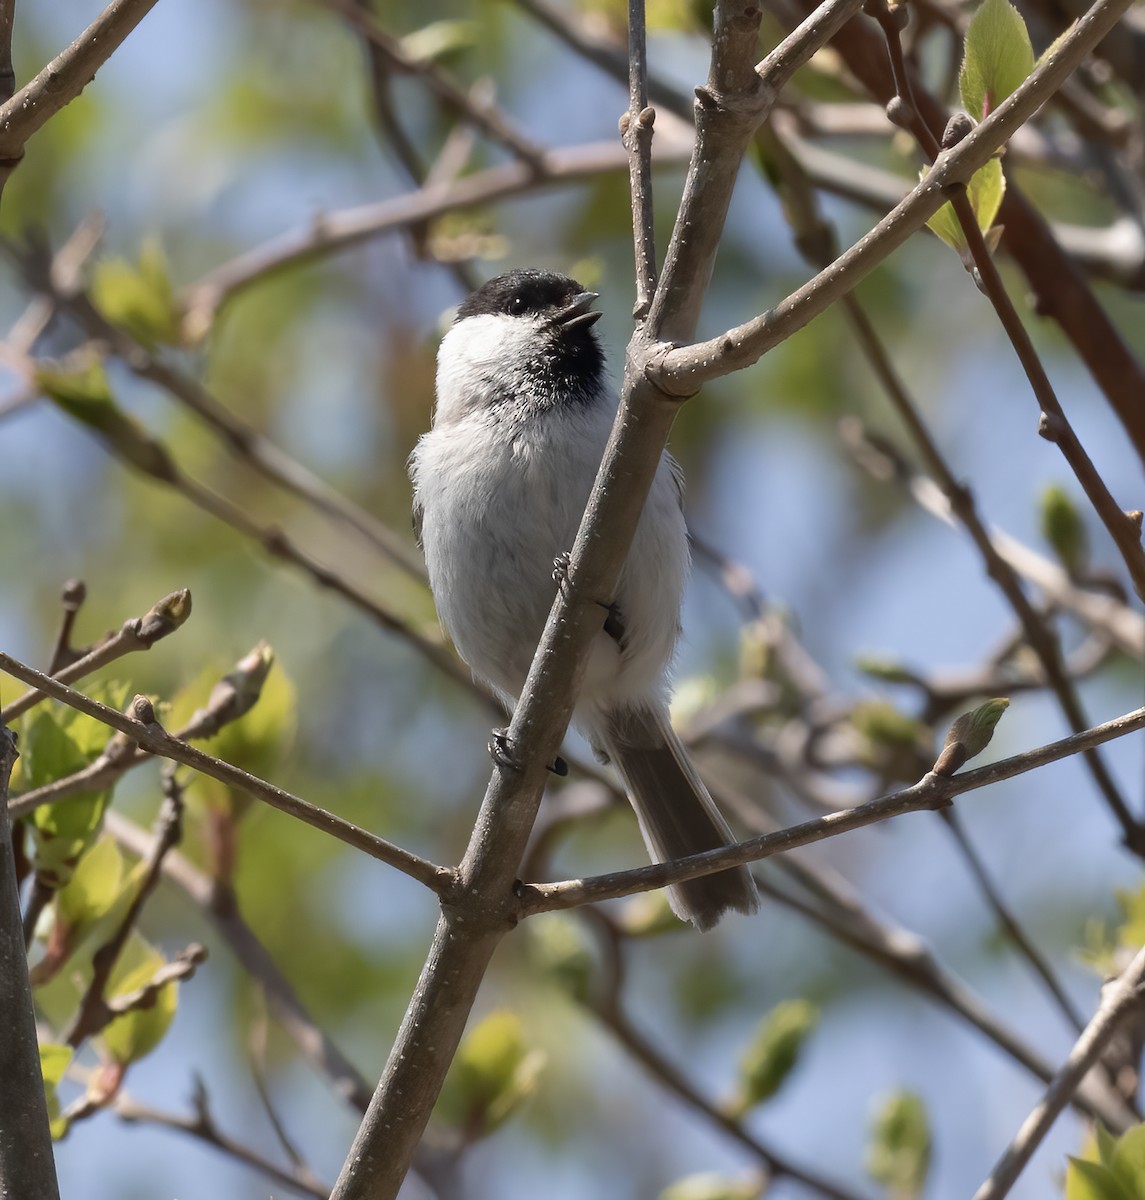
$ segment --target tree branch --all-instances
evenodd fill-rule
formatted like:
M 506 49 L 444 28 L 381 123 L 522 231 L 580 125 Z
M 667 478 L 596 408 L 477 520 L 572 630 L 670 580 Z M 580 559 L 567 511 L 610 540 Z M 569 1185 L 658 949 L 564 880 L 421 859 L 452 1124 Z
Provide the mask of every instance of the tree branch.
M 521 161 L 505 163 L 444 183 L 432 183 L 411 194 L 332 214 L 319 215 L 305 228 L 288 232 L 217 267 L 183 292 L 188 328 L 206 331 L 218 309 L 240 292 L 278 272 L 356 245 L 380 235 L 405 229 L 443 215 L 533 191 L 567 184 L 627 170 L 627 153 L 612 141 L 553 151 L 546 156 L 544 173 L 538 174 Z M 661 139 L 659 161 L 666 166 L 686 162 L 690 146 Z
M 10 821 L 7 808 L 9 779 L 17 755 L 14 738 L 0 720 L 0 1030 L 0 1081 L 0 1190 L 7 1196 L 53 1200 L 59 1197 L 24 942 Z
M 710 340 L 666 350 L 648 368 L 649 379 L 661 390 L 678 398 L 694 394 L 705 382 L 751 365 L 770 349 L 801 328 L 856 285 L 915 232 L 947 199 L 946 188 L 964 183 L 1050 98 L 1131 4 L 1132 0 L 1099 0 L 1016 91 L 1001 104 L 959 144 L 939 155 L 932 170 L 886 217 L 826 269 L 767 312 Z
M 996 221 L 1005 229 L 1001 246 L 1014 258 L 1031 285 L 1036 311 L 1056 320 L 1115 411 L 1139 457 L 1145 462 L 1145 413 L 1139 399 L 1145 389 L 1145 371 L 1078 269 L 1055 239 L 1052 230 L 1019 188 L 1010 183 Z M 847 66 L 884 105 L 894 94 L 894 86 L 879 35 L 855 22 L 838 38 L 837 47 Z M 921 96 L 922 113 L 933 130 L 942 131 L 948 116 L 945 107 Z M 1104 47 L 1109 33 L 1120 27 L 1114 20 L 1098 43 Z M 796 0 L 797 10 L 807 7 L 814 0 Z M 1093 18 L 1094 9 L 1082 16 L 1081 25 Z
M 284 1169 L 246 1145 L 221 1131 L 209 1109 L 205 1091 L 197 1080 L 194 1098 L 194 1116 L 186 1116 L 161 1110 L 139 1102 L 124 1094 L 118 1094 L 112 1110 L 126 1123 L 152 1124 L 187 1134 L 213 1147 L 225 1155 L 243 1163 L 283 1188 L 319 1200 L 326 1200 L 330 1191 L 304 1166 L 296 1165 L 290 1170 Z
M 73 42 L 50 62 L 26 85 L 0 106 L 0 192 L 23 155 L 26 142 L 54 115 L 79 95 L 101 67 L 155 4 L 157 0 L 113 0 L 100 16 Z M 0 22 L 0 35 L 6 20 L 10 24 L 10 11 Z
M 1141 1010 L 1142 989 L 1145 984 L 1145 948 L 1142 948 L 1119 978 L 1103 990 L 1101 1004 L 1042 1097 L 988 1177 L 974 1195 L 974 1200 L 1000 1200 L 1008 1194 L 1021 1173 L 1059 1115 L 1070 1101 L 1090 1070 L 1098 1063 L 1102 1051 L 1122 1022 L 1134 1009 Z
M 210 755 L 168 734 L 156 720 L 150 702 L 137 696 L 130 707 L 140 718 L 127 716 L 66 686 L 0 651 L 0 670 L 37 688 L 49 696 L 91 716 L 123 734 L 150 753 L 176 761 L 249 794 L 264 803 L 327 833 L 410 876 L 440 896 L 449 892 L 453 882 L 453 872 L 369 832 L 274 785 Z
M 329 1080 L 336 1094 L 352 1107 L 363 1113 L 369 1104 L 371 1088 L 356 1067 L 312 1018 L 290 983 L 240 912 L 237 895 L 229 884 L 212 879 L 176 850 L 165 855 L 162 861 L 163 877 L 177 887 L 201 912 L 231 949 L 240 966 L 260 984 L 270 1009 L 308 1063 Z M 156 838 L 113 809 L 104 814 L 106 827 L 119 843 L 142 858 L 152 855 Z
M 656 111 L 648 105 L 648 72 L 644 0 L 629 0 L 628 19 L 629 61 L 629 106 L 621 121 L 622 139 L 629 156 L 629 187 L 632 204 L 636 298 L 633 316 L 642 322 L 649 313 L 657 282 L 656 253 L 651 173 L 653 126 Z
M 499 765 L 490 781 L 457 882 L 465 905 L 444 903 L 433 944 L 374 1097 L 336 1184 L 333 1200 L 379 1200 L 396 1196 L 419 1142 L 493 952 L 517 918 L 513 885 L 537 812 L 547 773 L 571 716 L 590 641 L 602 628 L 602 602 L 612 596 L 677 406 L 649 384 L 647 354 L 668 329 L 690 337 L 711 269 L 735 173 L 748 138 L 768 108 L 767 90 L 752 65 L 760 11 L 737 0 L 719 0 L 708 85 L 698 106 L 696 143 L 676 227 L 649 317 L 630 342 L 620 409 L 571 555 L 566 588 L 559 590 L 507 733 L 512 765 Z M 855 0 L 827 0 L 829 19 L 815 30 L 823 39 L 858 6 Z M 807 32 L 792 35 L 798 50 L 785 58 L 782 47 L 769 58 L 782 65 L 814 51 Z
M 1088 730 L 989 765 L 951 776 L 929 774 L 912 786 L 854 807 L 726 847 L 676 860 L 584 879 L 545 884 L 522 884 L 518 889 L 522 917 L 647 891 L 755 861 L 912 811 L 941 809 L 956 796 L 1013 777 L 1145 727 L 1145 708 L 1141 708 Z
M 113 633 L 82 657 L 52 673 L 52 677 L 63 683 L 71 683 L 88 675 L 132 652 L 149 650 L 156 642 L 178 629 L 191 613 L 191 596 L 188 589 L 181 589 L 164 597 L 143 615 L 126 621 L 118 632 Z M 42 691 L 32 689 L 0 711 L 0 721 L 9 722 L 22 715 L 46 697 Z
M 92 974 L 74 1017 L 63 1039 L 67 1045 L 78 1047 L 83 1040 L 98 1033 L 121 1011 L 128 997 L 119 997 L 110 1002 L 105 995 L 112 972 L 144 907 L 158 884 L 164 857 L 181 841 L 184 804 L 183 791 L 174 775 L 173 764 L 167 764 L 163 774 L 164 802 L 157 822 L 158 830 L 141 879 L 123 917 L 107 942 L 100 946 L 92 957 Z M 189 962 L 190 970 L 202 959 L 194 956 Z
M 544 148 L 535 144 L 522 134 L 495 105 L 480 103 L 455 83 L 431 60 L 421 60 L 411 57 L 404 49 L 399 40 L 389 34 L 370 11 L 351 0 L 319 0 L 323 6 L 339 13 L 364 36 L 388 62 L 392 70 L 419 78 L 438 100 L 453 110 L 466 122 L 524 162 L 533 172 L 542 173 L 546 170 Z

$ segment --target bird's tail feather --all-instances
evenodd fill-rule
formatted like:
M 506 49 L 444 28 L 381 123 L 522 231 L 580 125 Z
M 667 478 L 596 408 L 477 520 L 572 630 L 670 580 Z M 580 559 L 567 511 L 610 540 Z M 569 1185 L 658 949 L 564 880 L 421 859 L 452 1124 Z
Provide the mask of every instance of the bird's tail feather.
M 611 711 L 592 726 L 593 739 L 615 764 L 625 783 L 646 844 L 654 862 L 668 861 L 733 843 L 735 839 L 671 727 L 666 709 L 635 708 Z M 711 928 L 728 909 L 751 914 L 759 908 L 758 892 L 747 867 L 737 867 L 668 887 L 669 902 L 676 915 L 702 930 Z

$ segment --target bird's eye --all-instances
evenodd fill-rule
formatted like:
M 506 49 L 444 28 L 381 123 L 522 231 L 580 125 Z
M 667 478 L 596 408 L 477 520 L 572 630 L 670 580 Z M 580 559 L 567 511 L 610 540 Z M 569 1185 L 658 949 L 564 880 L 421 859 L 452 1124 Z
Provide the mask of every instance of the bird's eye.
M 506 306 L 507 312 L 511 315 L 520 315 L 526 311 L 526 302 L 523 297 L 516 295 L 509 299 Z

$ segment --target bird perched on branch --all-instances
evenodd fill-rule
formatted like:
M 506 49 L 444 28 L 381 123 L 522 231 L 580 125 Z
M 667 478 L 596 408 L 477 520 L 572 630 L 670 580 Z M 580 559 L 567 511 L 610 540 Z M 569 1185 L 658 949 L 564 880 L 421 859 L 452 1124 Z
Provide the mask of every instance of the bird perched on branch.
M 616 415 L 616 403 L 605 378 L 604 357 L 593 326 L 601 314 L 591 306 L 598 296 L 561 274 L 518 269 L 487 282 L 465 300 L 439 348 L 434 421 L 411 456 L 415 521 L 440 619 L 469 668 L 512 706 L 522 689 L 556 592 L 554 567 L 572 546 Z M 668 674 L 679 632 L 679 617 L 689 559 L 678 466 L 663 454 L 611 605 L 602 612 L 602 630 L 594 637 L 573 719 L 601 759 L 617 766 L 653 860 L 666 861 L 729 844 L 734 838 L 669 723 Z M 745 866 L 674 885 L 667 890 L 674 913 L 704 930 L 728 910 L 755 912 L 759 895 Z

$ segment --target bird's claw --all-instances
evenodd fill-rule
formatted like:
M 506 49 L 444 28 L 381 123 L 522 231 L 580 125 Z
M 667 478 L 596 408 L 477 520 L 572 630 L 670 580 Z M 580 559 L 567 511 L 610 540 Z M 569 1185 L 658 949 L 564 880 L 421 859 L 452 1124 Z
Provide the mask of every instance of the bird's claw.
M 520 771 L 520 764 L 513 750 L 508 728 L 497 728 L 492 731 L 488 745 L 488 752 L 496 765 L 506 770 Z M 566 777 L 569 772 L 568 763 L 558 754 L 554 763 L 546 765 L 548 770 L 559 777 Z
M 513 751 L 508 728 L 494 728 L 491 733 L 487 749 L 495 764 L 503 769 L 515 771 L 521 769 Z
M 570 565 L 571 567 L 571 553 L 566 551 L 560 553 L 555 557 L 553 565 L 552 578 L 557 585 L 559 591 L 563 598 L 567 599 Z

